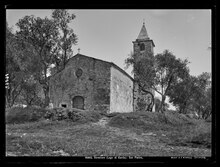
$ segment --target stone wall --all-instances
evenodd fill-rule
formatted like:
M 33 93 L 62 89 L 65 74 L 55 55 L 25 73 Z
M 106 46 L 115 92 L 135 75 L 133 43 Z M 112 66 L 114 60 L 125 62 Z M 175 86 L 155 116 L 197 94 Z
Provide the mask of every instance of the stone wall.
M 73 103 L 72 99 L 77 96 L 84 97 L 84 110 L 102 110 L 106 112 L 109 110 L 110 100 L 110 64 L 106 62 L 89 57 L 78 54 L 70 59 L 65 69 L 58 73 L 53 77 L 51 78 L 50 87 L 50 95 L 51 103 L 53 103 L 53 107 L 59 107 L 63 104 L 67 104 L 67 108 L 72 108 Z M 82 70 L 78 74 L 77 70 L 80 69 Z M 81 76 L 80 75 L 81 72 Z
M 114 67 L 112 65 L 111 70 L 111 87 L 110 106 L 110 113 L 117 112 L 133 112 L 133 80 L 132 80 L 127 76 L 120 71 Z
M 153 53 L 154 55 L 154 48 L 153 50 L 154 44 L 152 40 L 135 40 L 137 41 L 133 41 L 133 46 L 134 54 L 136 55 L 136 59 L 139 60 L 142 58 L 142 55 L 146 56 L 147 55 L 150 53 Z M 140 45 L 143 44 L 144 44 L 145 48 L 145 50 L 141 51 L 140 50 Z

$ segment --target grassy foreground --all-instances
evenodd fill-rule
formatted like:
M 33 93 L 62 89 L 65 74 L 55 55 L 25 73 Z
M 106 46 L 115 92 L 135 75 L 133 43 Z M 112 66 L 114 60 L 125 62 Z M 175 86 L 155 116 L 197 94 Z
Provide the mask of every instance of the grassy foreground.
M 6 124 L 6 154 L 9 156 L 103 156 L 127 156 L 131 155 L 136 156 L 211 156 L 211 123 L 203 120 L 193 120 L 181 115 L 169 112 L 165 115 L 158 113 L 137 113 L 114 114 L 112 117 L 105 117 L 100 119 L 95 122 L 82 122 L 78 121 L 74 122 L 70 120 L 54 121 L 42 119 L 34 122 L 28 122 L 17 124 Z

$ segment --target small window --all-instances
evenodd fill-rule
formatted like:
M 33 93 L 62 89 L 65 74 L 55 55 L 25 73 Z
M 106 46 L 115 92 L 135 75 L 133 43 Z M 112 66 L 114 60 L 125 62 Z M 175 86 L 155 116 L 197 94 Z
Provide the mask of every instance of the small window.
M 67 104 L 61 104 L 61 107 L 66 108 L 67 108 Z
M 145 46 L 143 42 L 140 46 L 140 51 L 141 51 L 145 50 Z
M 77 69 L 75 75 L 76 73 L 77 78 L 79 78 L 82 74 L 83 73 L 82 69 Z

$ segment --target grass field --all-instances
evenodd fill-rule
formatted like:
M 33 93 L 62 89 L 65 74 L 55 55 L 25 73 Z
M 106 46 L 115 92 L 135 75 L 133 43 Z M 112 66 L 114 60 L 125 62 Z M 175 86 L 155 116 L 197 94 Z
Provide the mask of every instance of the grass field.
M 6 155 L 9 156 L 103 156 L 126 156 L 130 155 L 137 156 L 211 156 L 211 123 L 203 120 L 193 120 L 177 114 L 172 113 L 168 113 L 165 115 L 158 113 L 137 113 L 115 114 L 110 117 L 102 116 L 102 118 L 96 121 L 83 122 L 77 121 L 74 122 L 70 120 L 55 121 L 42 119 L 30 122 L 11 124 L 6 124 Z

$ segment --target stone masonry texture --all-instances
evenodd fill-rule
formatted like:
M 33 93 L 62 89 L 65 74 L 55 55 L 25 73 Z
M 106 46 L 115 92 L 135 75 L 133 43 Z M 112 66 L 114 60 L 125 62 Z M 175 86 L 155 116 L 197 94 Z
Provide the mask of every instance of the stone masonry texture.
M 53 107 L 61 107 L 61 104 L 66 104 L 68 108 L 72 108 L 73 98 L 79 96 L 84 98 L 84 109 L 92 111 L 93 110 L 102 110 L 106 112 L 110 111 L 109 110 L 110 100 L 110 64 L 106 62 L 85 56 L 78 54 L 70 59 L 64 70 L 56 74 L 51 78 L 50 85 L 50 99 L 52 104 L 53 102 Z M 82 69 L 82 75 L 79 77 L 76 76 L 76 72 L 78 69 Z

